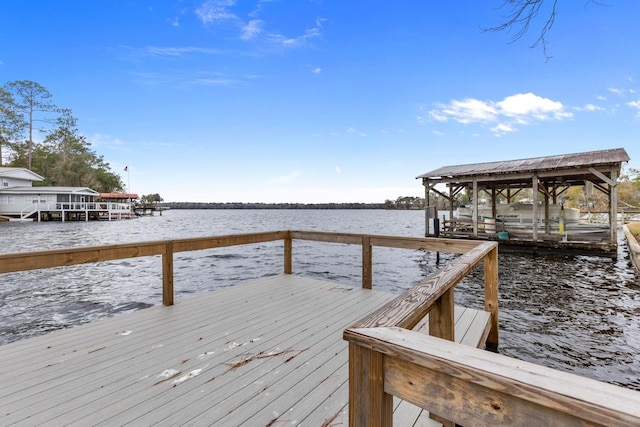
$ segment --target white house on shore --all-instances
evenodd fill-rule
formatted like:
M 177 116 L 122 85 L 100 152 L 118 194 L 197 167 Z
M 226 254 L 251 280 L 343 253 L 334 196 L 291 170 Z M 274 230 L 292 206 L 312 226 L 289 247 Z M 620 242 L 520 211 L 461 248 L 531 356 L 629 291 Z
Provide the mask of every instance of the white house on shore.
M 109 219 L 119 219 L 132 216 L 130 204 L 101 202 L 99 193 L 89 188 L 85 187 L 34 186 L 32 182 L 40 182 L 45 181 L 43 177 L 25 168 L 5 167 L 0 167 L 0 220 L 46 221 L 51 220 L 67 221 L 72 220 Z

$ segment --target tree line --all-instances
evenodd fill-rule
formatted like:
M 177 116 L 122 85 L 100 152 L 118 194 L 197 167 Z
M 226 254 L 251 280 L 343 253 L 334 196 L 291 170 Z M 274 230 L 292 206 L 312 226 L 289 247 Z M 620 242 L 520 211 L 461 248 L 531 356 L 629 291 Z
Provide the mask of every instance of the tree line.
M 162 207 L 167 207 L 173 209 L 385 209 L 384 203 L 255 203 L 233 202 L 170 202 L 168 203 L 162 203 Z
M 79 132 L 77 119 L 73 114 L 71 109 L 57 106 L 52 100 L 53 96 L 45 87 L 36 82 L 25 80 L 6 82 L 0 89 L 0 166 L 21 167 L 26 168 L 44 177 L 45 181 L 33 185 L 88 187 L 100 192 L 115 192 L 123 190 L 124 185 L 119 175 L 114 174 L 109 164 L 91 148 L 91 143 Z

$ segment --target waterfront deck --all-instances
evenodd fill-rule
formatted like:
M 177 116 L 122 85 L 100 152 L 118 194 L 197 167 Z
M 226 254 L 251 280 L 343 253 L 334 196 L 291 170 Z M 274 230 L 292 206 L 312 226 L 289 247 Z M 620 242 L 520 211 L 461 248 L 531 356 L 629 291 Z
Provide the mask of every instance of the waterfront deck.
M 0 399 L 0 424 L 37 425 L 122 425 L 183 424 L 206 425 L 346 425 L 348 410 L 348 343 L 342 340 L 343 329 L 392 299 L 391 294 L 291 275 L 282 275 L 257 280 L 241 285 L 190 298 L 168 307 L 160 306 L 14 343 L 0 347 L 1 382 Z M 458 308 L 456 312 L 456 336 L 459 341 L 475 346 L 485 341 L 490 313 Z M 404 402 L 396 409 L 397 425 L 413 425 L 419 417 L 422 422 L 432 422 L 421 409 Z
M 481 350 L 475 346 L 498 346 L 498 244 L 491 242 L 284 230 L 280 231 L 147 242 L 0 255 L 0 274 L 148 256 L 161 255 L 163 305 L 0 347 L 0 425 L 268 425 L 294 424 L 314 426 L 349 425 L 356 426 L 433 425 L 435 420 L 448 427 L 456 424 L 486 426 L 577 425 L 640 426 L 640 393 Z M 174 253 L 277 241 L 282 241 L 284 273 L 174 303 Z M 304 240 L 362 246 L 362 288 L 293 275 L 293 240 Z M 373 290 L 372 255 L 376 246 L 458 254 L 453 260 L 395 297 Z M 484 311 L 454 308 L 454 289 L 476 267 L 483 267 Z

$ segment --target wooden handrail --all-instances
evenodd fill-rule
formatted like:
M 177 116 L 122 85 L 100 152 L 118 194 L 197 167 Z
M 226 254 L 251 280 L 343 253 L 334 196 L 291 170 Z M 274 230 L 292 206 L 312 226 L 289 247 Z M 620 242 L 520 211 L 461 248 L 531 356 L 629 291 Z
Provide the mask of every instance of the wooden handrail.
M 640 425 L 640 392 L 544 367 L 397 327 L 375 327 L 362 329 L 348 329 L 343 333 L 350 346 L 350 406 L 350 425 L 391 426 L 392 398 L 396 396 L 461 425 L 488 426 L 504 425 L 513 426 L 579 426 L 590 425 L 623 426 Z M 359 366 L 351 366 L 351 360 L 359 362 Z M 358 386 L 357 390 L 351 390 L 351 382 Z
M 291 274 L 293 270 L 293 239 L 333 243 L 362 245 L 362 286 L 368 289 L 372 288 L 372 254 L 374 246 L 464 254 L 435 275 L 426 279 L 407 291 L 384 308 L 389 313 L 380 316 L 392 316 L 394 320 L 386 326 L 410 327 L 431 311 L 430 317 L 435 333 L 439 336 L 453 339 L 453 287 L 476 265 L 494 249 L 497 258 L 497 244 L 490 242 L 464 241 L 453 239 L 404 237 L 343 233 L 286 230 L 282 231 L 265 232 L 144 242 L 8 254 L 0 254 L 0 273 L 31 270 L 156 255 L 162 255 L 162 271 L 163 305 L 172 305 L 174 301 L 173 288 L 174 274 L 173 261 L 174 253 L 282 240 L 284 244 L 284 274 Z M 485 307 L 489 307 L 494 317 L 491 341 L 497 345 L 498 338 L 497 307 L 497 269 L 485 268 Z M 398 304 L 399 311 L 394 312 L 393 304 Z
M 497 242 L 477 242 L 475 247 L 448 264 L 438 272 L 426 278 L 397 297 L 354 324 L 351 328 L 361 328 L 383 326 L 396 326 L 411 329 L 431 310 L 435 301 L 451 289 L 461 280 L 477 265 L 481 262 L 490 254 L 497 254 Z M 497 269 L 491 268 L 489 272 L 496 276 L 484 280 L 497 285 Z M 496 293 L 492 298 L 497 300 L 497 290 L 495 285 L 489 292 Z

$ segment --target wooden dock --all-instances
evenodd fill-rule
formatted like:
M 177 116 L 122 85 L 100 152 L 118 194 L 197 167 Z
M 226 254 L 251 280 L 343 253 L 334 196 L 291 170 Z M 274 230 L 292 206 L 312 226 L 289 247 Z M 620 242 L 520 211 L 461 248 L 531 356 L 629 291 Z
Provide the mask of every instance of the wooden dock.
M 163 305 L 53 333 L 0 346 L 0 425 L 50 426 L 67 425 L 303 425 L 400 426 L 463 425 L 497 426 L 566 425 L 640 425 L 640 393 L 477 349 L 498 344 L 498 251 L 496 242 L 313 232 L 287 230 L 283 231 L 147 242 L 0 255 L 0 273 L 57 267 L 139 257 L 161 255 Z M 175 253 L 275 241 L 283 241 L 283 273 L 173 303 L 173 257 Z M 397 296 L 373 290 L 372 253 L 376 246 L 460 254 L 454 260 Z M 333 244 L 353 244 L 362 246 L 362 287 L 356 287 L 293 275 L 293 240 L 309 240 Z M 484 311 L 453 307 L 455 286 L 470 272 L 481 265 L 484 271 Z
M 348 344 L 341 339 L 344 328 L 394 298 L 391 294 L 291 275 L 282 275 L 257 280 L 241 285 L 190 298 L 168 307 L 158 306 L 121 316 L 13 343 L 0 347 L 1 384 L 0 399 L 0 425 L 123 425 L 129 423 L 136 425 L 268 425 L 297 424 L 314 426 L 347 424 L 348 404 Z M 460 308 L 456 314 L 456 336 L 461 341 L 475 346 L 486 337 L 489 313 Z M 418 419 L 429 420 L 422 410 L 405 402 L 397 405 L 398 425 L 413 425 Z

